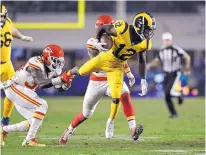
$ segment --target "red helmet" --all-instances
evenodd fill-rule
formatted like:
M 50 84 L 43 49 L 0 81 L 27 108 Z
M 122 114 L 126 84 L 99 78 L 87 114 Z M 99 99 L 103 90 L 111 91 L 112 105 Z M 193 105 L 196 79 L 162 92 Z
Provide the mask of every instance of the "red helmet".
M 95 28 L 96 28 L 104 24 L 113 24 L 114 22 L 113 18 L 111 16 L 107 15 L 102 15 L 98 17 L 95 24 Z
M 51 44 L 47 46 L 43 49 L 42 53 L 42 57 L 45 64 L 49 69 L 51 71 L 58 70 L 63 68 L 65 62 L 64 59 L 64 53 L 63 49 L 59 46 L 54 44 Z

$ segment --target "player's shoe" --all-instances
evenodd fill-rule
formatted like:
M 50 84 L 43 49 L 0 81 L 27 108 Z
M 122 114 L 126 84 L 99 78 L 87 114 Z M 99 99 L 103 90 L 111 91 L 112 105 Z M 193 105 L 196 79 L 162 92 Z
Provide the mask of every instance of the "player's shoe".
M 2 117 L 1 122 L 2 125 L 4 126 L 9 125 L 10 119 L 9 117 Z
M 107 139 L 111 139 L 114 135 L 114 120 L 111 120 L 109 117 L 106 124 L 105 136 Z
M 59 145 L 65 145 L 70 137 L 72 136 L 74 132 L 70 130 L 67 128 L 65 130 L 59 139 Z
M 22 144 L 22 146 L 27 147 L 44 147 L 47 145 L 38 143 L 38 141 L 34 138 L 32 139 L 27 141 L 25 138 Z
M 1 129 L 1 138 L 0 136 L 1 140 L 1 146 L 5 146 L 5 141 L 8 133 L 2 129 L 4 128 L 2 126 Z
M 143 126 L 144 125 L 140 124 L 133 130 L 131 130 L 132 139 L 135 141 L 138 140 L 139 136 L 142 134 L 143 130 Z

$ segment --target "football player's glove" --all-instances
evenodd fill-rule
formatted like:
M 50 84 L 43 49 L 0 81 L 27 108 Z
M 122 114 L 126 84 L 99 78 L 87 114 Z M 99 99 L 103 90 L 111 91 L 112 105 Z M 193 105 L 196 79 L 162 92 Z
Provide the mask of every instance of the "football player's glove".
M 148 87 L 147 81 L 145 79 L 141 79 L 141 90 L 142 92 L 138 94 L 141 96 L 142 96 L 146 95 L 148 91 L 147 87 Z
M 24 34 L 21 38 L 22 41 L 32 42 L 33 40 L 33 38 L 28 36 L 24 36 Z
M 129 79 L 129 86 L 132 87 L 135 83 L 135 78 L 133 74 L 130 72 L 132 71 L 129 72 L 126 74 L 128 79 Z
M 68 71 L 64 71 L 66 72 L 62 73 L 61 77 L 62 81 L 68 85 L 69 87 L 71 85 L 72 79 L 76 76 L 73 74 L 71 74 L 70 70 Z
M 108 49 L 104 48 L 103 45 L 107 45 L 107 43 L 102 43 L 97 40 L 99 39 L 95 39 L 93 45 L 94 47 L 100 51 L 108 51 Z

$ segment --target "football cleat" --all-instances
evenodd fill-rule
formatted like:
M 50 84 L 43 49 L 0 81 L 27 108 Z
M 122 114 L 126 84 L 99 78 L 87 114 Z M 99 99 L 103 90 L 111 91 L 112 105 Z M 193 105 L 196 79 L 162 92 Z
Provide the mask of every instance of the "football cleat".
M 2 125 L 4 126 L 9 125 L 10 119 L 9 117 L 2 117 L 1 122 Z
M 47 145 L 38 143 L 38 141 L 34 138 L 32 139 L 27 141 L 25 138 L 22 144 L 22 146 L 27 147 L 44 147 Z
M 132 137 L 132 138 L 134 141 L 138 140 L 139 136 L 142 134 L 143 130 L 143 125 L 141 124 L 139 124 L 135 129 L 133 134 L 131 129 Z
M 73 132 L 68 129 L 67 127 L 59 139 L 59 145 L 65 145 L 70 137 L 73 135 Z
M 114 135 L 114 120 L 111 120 L 110 117 L 107 121 L 106 125 L 105 136 L 107 139 L 111 139 Z
M 1 146 L 5 146 L 5 141 L 8 133 L 2 129 L 4 128 L 2 126 L 1 128 Z

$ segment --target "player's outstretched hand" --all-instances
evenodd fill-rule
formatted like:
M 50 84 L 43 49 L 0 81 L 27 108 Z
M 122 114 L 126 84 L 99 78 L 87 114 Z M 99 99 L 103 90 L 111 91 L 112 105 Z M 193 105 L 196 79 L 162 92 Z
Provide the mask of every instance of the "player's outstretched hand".
M 105 48 L 102 46 L 107 45 L 107 43 L 103 43 L 99 42 L 96 38 L 94 41 L 94 46 L 97 50 L 102 51 L 107 51 L 109 50 Z
M 33 38 L 29 36 L 22 36 L 21 39 L 23 41 L 32 42 L 33 40 Z
M 62 81 L 68 85 L 71 85 L 72 80 L 75 76 L 73 73 L 72 75 L 70 70 L 66 70 L 68 71 L 63 72 L 61 76 Z
M 134 75 L 130 72 L 127 73 L 127 77 L 129 80 L 129 86 L 132 87 L 135 83 L 135 79 Z
M 146 80 L 145 79 L 141 79 L 141 90 L 142 92 L 138 94 L 141 96 L 143 96 L 147 94 L 148 90 L 148 85 Z

